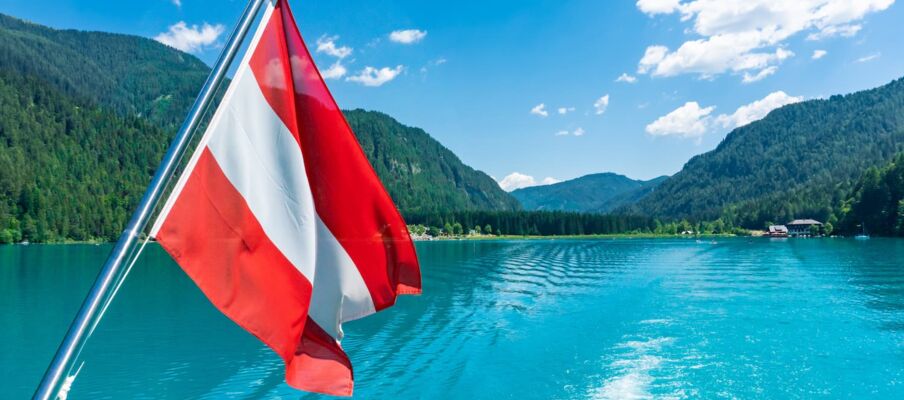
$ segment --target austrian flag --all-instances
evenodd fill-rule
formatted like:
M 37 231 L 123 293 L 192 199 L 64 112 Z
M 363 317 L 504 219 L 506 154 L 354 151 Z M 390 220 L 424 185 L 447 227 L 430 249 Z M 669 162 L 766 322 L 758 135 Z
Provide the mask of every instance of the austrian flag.
M 286 383 L 298 389 L 335 395 L 351 395 L 353 386 L 351 363 L 340 346 L 343 322 L 367 316 L 394 304 L 397 295 L 421 293 L 419 264 L 406 225 L 373 170 L 317 70 L 299 32 L 286 0 L 267 1 L 259 27 L 218 109 L 150 233 L 175 260 L 219 310 L 274 350 L 286 363 Z

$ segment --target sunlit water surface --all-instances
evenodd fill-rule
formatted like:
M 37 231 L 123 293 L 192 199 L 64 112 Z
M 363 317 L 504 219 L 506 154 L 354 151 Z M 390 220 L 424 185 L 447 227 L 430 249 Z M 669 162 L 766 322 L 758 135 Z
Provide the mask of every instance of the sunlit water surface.
M 797 240 L 739 239 L 696 240 L 692 239 L 441 242 L 417 244 L 424 277 L 424 296 L 401 298 L 396 306 L 377 315 L 347 324 L 344 345 L 355 367 L 356 397 L 369 399 L 446 398 L 466 399 L 845 398 L 904 398 L 904 240 L 801 239 Z M 151 247 L 136 267 L 81 357 L 85 364 L 72 389 L 69 399 L 312 398 L 283 384 L 283 364 L 270 350 L 218 313 L 159 247 Z M 45 246 L 0 246 L 0 399 L 28 398 L 110 248 L 87 245 Z

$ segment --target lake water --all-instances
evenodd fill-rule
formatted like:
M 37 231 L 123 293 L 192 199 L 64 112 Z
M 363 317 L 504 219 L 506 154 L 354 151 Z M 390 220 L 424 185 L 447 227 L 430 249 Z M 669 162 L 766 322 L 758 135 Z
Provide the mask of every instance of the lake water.
M 904 398 L 904 240 L 880 239 L 865 241 L 838 239 L 717 239 L 718 243 L 688 239 L 625 239 L 417 243 L 424 276 L 424 296 L 401 298 L 396 307 L 347 325 L 344 346 L 356 369 L 356 397 L 369 399 L 446 398 L 466 399 L 841 398 Z M 281 361 L 265 347 L 216 311 L 160 248 L 151 246 L 134 270 L 83 354 L 84 365 L 69 399 L 253 398 L 316 398 L 285 386 Z M 109 250 L 109 246 L 73 245 L 0 247 L 0 399 L 28 398 Z

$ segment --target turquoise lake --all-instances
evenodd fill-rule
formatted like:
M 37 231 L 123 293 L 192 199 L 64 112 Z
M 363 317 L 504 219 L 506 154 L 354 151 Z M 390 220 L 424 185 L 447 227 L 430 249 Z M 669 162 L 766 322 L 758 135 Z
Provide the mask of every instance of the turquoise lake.
M 791 399 L 795 398 L 904 399 L 904 241 L 892 239 L 717 239 L 657 239 L 418 242 L 424 280 L 424 296 L 401 298 L 397 306 L 370 317 L 346 324 L 343 345 L 355 366 L 356 398 L 369 399 Z M 159 246 L 145 252 L 82 355 L 84 365 L 73 386 L 69 399 L 200 399 L 317 398 L 285 386 L 281 361 L 270 350 L 216 311 Z M 87 245 L 0 246 L 0 399 L 28 399 L 111 247 Z

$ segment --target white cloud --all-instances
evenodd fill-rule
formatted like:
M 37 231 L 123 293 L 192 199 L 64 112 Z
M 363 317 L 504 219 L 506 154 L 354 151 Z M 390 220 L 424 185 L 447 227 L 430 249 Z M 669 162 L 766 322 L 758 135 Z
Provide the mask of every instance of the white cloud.
M 668 14 L 673 12 L 679 8 L 679 0 L 638 0 L 635 5 L 643 12 L 649 15 L 662 14 Z
M 608 107 L 610 97 L 608 93 L 595 101 L 593 105 L 595 110 L 595 114 L 598 115 L 604 114 Z
M 828 51 L 819 49 L 814 51 L 811 57 L 811 58 L 815 60 L 821 59 L 823 57 L 828 53 L 826 52 Z
M 161 33 L 154 37 L 155 40 L 161 43 L 185 52 L 197 52 L 216 43 L 217 40 L 224 31 L 224 26 L 220 24 L 212 25 L 205 23 L 200 27 L 196 25 L 188 26 L 183 20 L 169 27 L 168 31 Z
M 774 72 L 762 72 L 774 67 L 795 53 L 784 48 L 784 41 L 799 33 L 809 33 L 807 39 L 814 40 L 835 36 L 854 36 L 861 28 L 861 22 L 866 15 L 887 9 L 895 0 L 804 0 L 786 1 L 764 0 L 689 0 L 681 3 L 661 0 L 641 0 L 636 3 L 639 10 L 649 15 L 679 13 L 682 21 L 692 25 L 686 30 L 700 37 L 686 41 L 673 51 L 663 46 L 649 46 L 638 64 L 638 73 L 664 77 L 685 74 L 696 74 L 704 78 L 710 78 L 723 73 L 730 73 L 749 77 L 766 76 Z
M 394 31 L 389 34 L 389 39 L 394 42 L 404 44 L 412 44 L 417 43 L 424 39 L 428 32 L 422 30 L 414 29 L 408 29 L 406 30 L 398 30 Z
M 661 117 L 646 127 L 646 133 L 655 136 L 675 136 L 685 138 L 695 138 L 699 141 L 704 134 L 713 129 L 725 129 L 729 130 L 746 125 L 750 123 L 763 118 L 773 110 L 786 105 L 803 101 L 804 97 L 790 96 L 782 91 L 776 91 L 759 100 L 739 107 L 731 114 L 721 114 L 715 117 L 711 115 L 715 107 L 702 107 L 696 102 L 689 102 L 666 115 Z
M 645 74 L 649 72 L 651 68 L 655 67 L 658 63 L 662 62 L 665 57 L 668 53 L 668 48 L 664 46 L 648 46 L 644 55 L 639 62 L 637 73 L 641 74 Z
M 861 63 L 872 61 L 881 57 L 881 53 L 877 52 L 857 59 L 856 62 Z
M 352 54 L 352 48 L 345 46 L 338 46 L 336 43 L 340 36 L 328 36 L 324 35 L 317 39 L 316 44 L 316 52 L 326 54 L 341 59 L 345 58 Z
M 751 74 L 747 72 L 744 72 L 742 83 L 751 83 L 759 81 L 773 74 L 777 71 L 778 67 L 776 66 L 770 66 L 761 70 L 755 74 Z
M 543 117 L 547 117 L 549 114 L 547 110 L 544 108 L 546 107 L 544 103 L 541 103 L 534 107 L 530 110 L 530 113 L 536 115 Z
M 557 110 L 558 114 L 563 115 L 576 111 L 574 107 L 559 107 Z
M 659 118 L 645 127 L 646 132 L 651 135 L 656 136 L 677 136 L 686 138 L 699 137 L 706 132 L 711 113 L 716 107 L 709 107 L 703 108 L 696 102 L 687 102 L 686 104 Z
M 554 136 L 569 136 L 569 135 L 578 137 L 586 134 L 586 132 L 583 128 L 579 127 L 573 131 L 563 130 L 557 131 Z
M 761 99 L 740 107 L 731 115 L 722 114 L 715 118 L 715 122 L 722 127 L 728 129 L 733 129 L 763 118 L 770 112 L 785 105 L 799 102 L 805 99 L 801 96 L 789 96 L 783 91 L 776 91 Z
M 346 78 L 347 81 L 357 82 L 370 87 L 378 87 L 396 78 L 403 70 L 405 66 L 399 65 L 394 68 L 384 67 L 379 69 L 369 66 L 367 66 L 356 75 Z
M 820 31 L 812 33 L 807 36 L 807 40 L 812 41 L 816 41 L 837 36 L 846 37 L 851 37 L 857 34 L 862 29 L 862 25 L 856 24 L 851 25 L 829 26 L 820 30 Z
M 325 79 L 338 79 L 344 76 L 347 72 L 347 68 L 340 63 L 342 62 L 338 60 L 333 64 L 326 70 L 321 72 L 321 76 Z
M 634 76 L 630 75 L 626 73 L 622 73 L 615 81 L 618 82 L 623 82 L 631 84 L 635 83 L 638 79 Z
M 553 184 L 560 182 L 559 180 L 551 177 L 546 177 L 538 183 L 536 179 L 532 176 L 515 172 L 505 177 L 501 181 L 497 182 L 502 189 L 508 192 L 518 189 L 532 186 Z
M 181 7 L 182 5 L 182 4 L 181 0 L 171 0 L 172 4 L 173 4 L 178 7 Z

